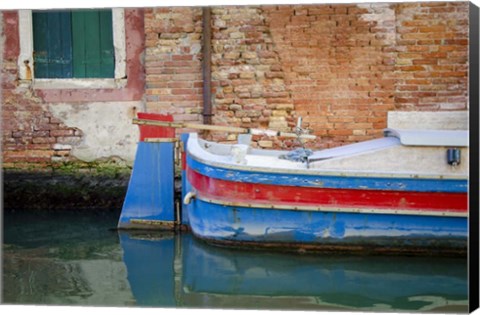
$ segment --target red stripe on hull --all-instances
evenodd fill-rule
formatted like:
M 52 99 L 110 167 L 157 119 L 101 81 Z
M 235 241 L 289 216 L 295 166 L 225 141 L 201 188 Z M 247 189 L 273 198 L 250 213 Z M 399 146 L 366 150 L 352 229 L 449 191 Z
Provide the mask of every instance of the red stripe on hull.
M 468 201 L 466 193 L 445 193 L 423 192 L 395 191 L 364 190 L 360 189 L 339 189 L 274 185 L 249 183 L 229 181 L 211 178 L 187 168 L 188 180 L 203 196 L 213 198 L 235 202 L 279 204 L 293 204 L 301 206 L 323 206 L 345 208 L 383 208 L 395 210 L 438 211 L 443 211 L 461 213 L 466 213 Z

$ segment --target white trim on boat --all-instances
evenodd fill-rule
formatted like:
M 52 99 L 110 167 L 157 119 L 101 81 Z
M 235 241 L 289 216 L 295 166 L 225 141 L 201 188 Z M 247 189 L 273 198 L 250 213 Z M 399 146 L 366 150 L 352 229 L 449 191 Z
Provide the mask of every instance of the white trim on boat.
M 369 214 L 385 214 L 408 215 L 428 216 L 451 217 L 468 217 L 468 212 L 438 211 L 428 211 L 406 210 L 400 210 L 376 208 L 344 208 L 323 206 L 319 207 L 313 206 L 275 205 L 270 204 L 252 203 L 230 202 L 215 199 L 205 198 L 197 194 L 196 198 L 204 202 L 216 204 L 224 206 L 236 207 L 253 208 L 279 210 L 294 210 L 301 211 L 324 212 L 360 213 Z

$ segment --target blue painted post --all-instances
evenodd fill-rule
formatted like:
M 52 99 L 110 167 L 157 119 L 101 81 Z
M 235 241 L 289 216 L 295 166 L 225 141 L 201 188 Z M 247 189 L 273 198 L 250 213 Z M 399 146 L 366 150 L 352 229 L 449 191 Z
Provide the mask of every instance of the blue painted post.
M 182 211 L 181 220 L 181 224 L 188 227 L 189 226 L 188 211 L 188 205 L 185 205 L 183 201 L 186 195 L 190 190 L 191 192 L 191 186 L 187 178 L 186 171 L 186 160 L 187 148 L 187 144 L 189 137 L 189 135 L 190 134 L 186 133 L 181 135 L 181 139 L 183 147 L 182 160 L 182 170 L 181 174 L 182 180 L 182 194 L 181 207 Z
M 136 156 L 130 180 L 121 215 L 118 224 L 118 228 L 129 229 L 173 229 L 175 225 L 174 184 L 174 149 L 175 145 L 174 140 L 161 139 L 164 141 L 154 142 L 139 142 L 137 149 Z

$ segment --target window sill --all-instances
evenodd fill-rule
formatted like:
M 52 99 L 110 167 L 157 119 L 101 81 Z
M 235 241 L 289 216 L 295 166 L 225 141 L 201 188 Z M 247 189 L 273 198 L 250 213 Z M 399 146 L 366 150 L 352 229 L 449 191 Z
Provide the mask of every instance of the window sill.
M 30 83 L 33 89 L 119 89 L 125 87 L 127 83 L 127 79 L 35 79 Z

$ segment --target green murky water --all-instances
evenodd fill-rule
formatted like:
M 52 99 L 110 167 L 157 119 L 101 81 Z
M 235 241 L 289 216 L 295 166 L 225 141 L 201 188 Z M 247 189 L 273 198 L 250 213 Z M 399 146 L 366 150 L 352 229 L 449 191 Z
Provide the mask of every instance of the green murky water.
M 114 230 L 119 213 L 92 215 L 82 213 L 62 214 L 34 214 L 26 212 L 4 213 L 3 258 L 3 281 L 2 304 L 115 306 L 146 306 L 188 308 L 321 310 L 400 312 L 404 311 L 439 312 L 467 312 L 467 258 L 458 258 L 328 256 L 258 251 L 235 250 L 213 247 L 196 240 L 188 233 L 120 233 Z

